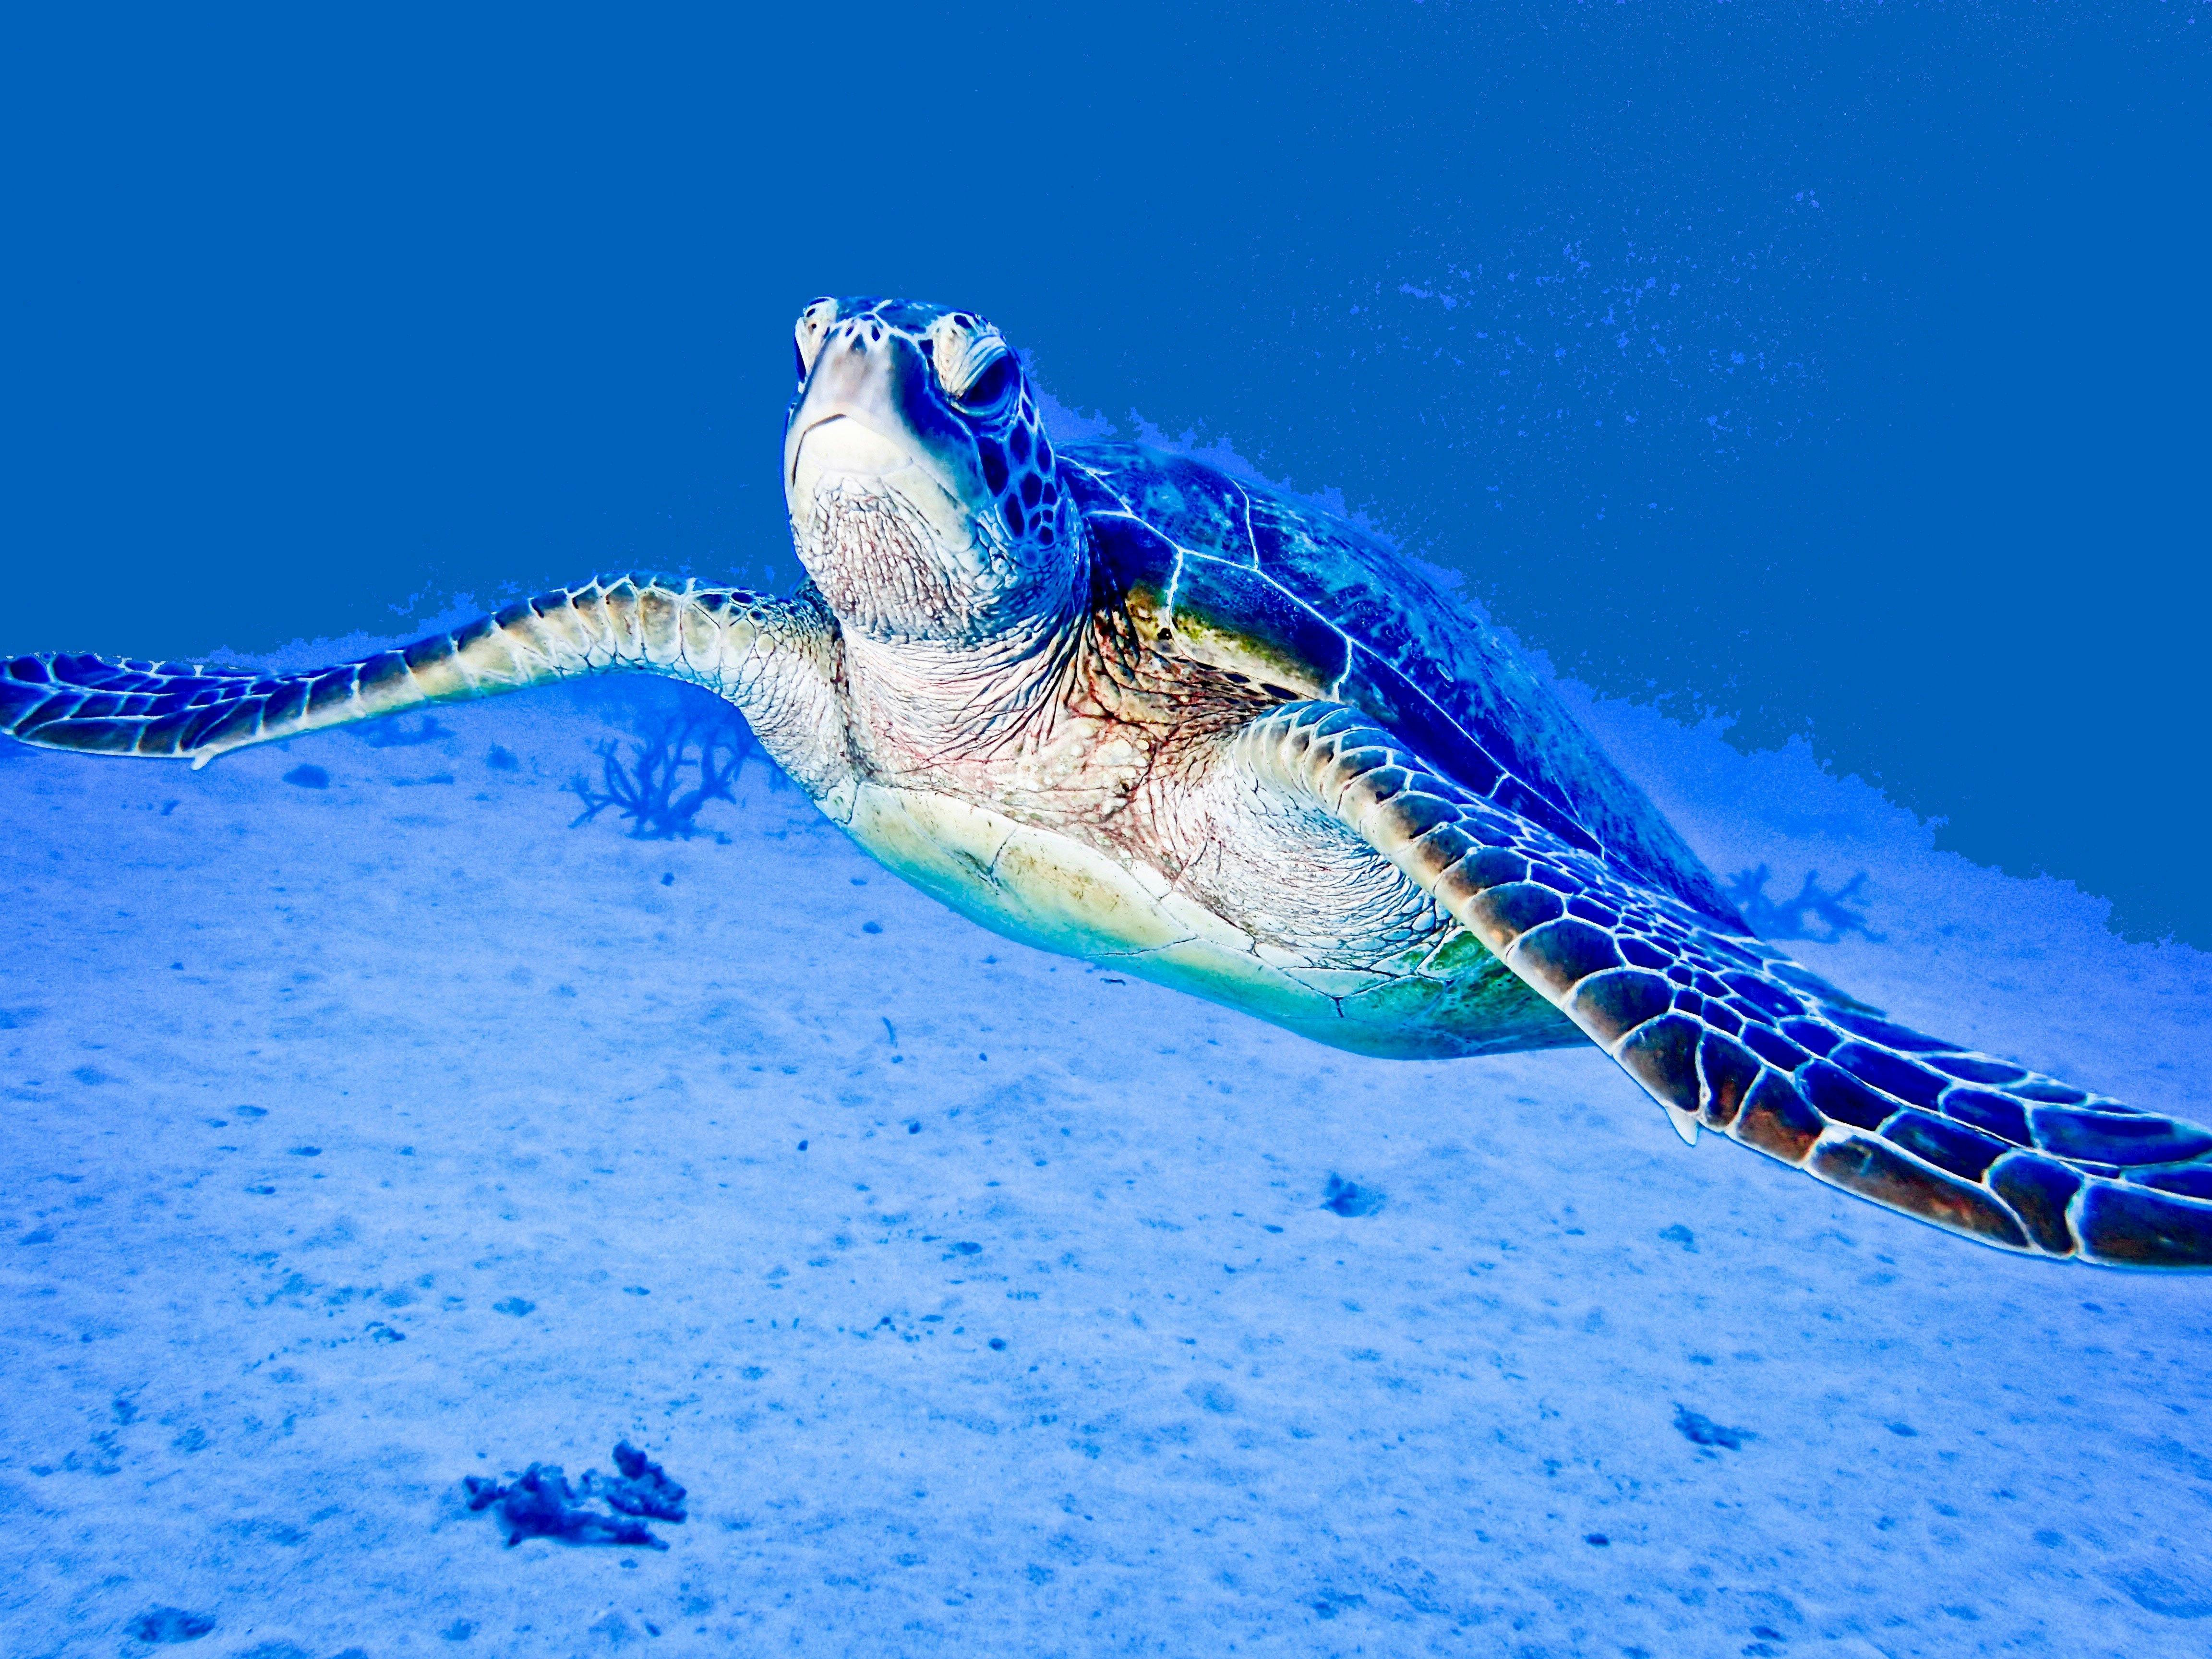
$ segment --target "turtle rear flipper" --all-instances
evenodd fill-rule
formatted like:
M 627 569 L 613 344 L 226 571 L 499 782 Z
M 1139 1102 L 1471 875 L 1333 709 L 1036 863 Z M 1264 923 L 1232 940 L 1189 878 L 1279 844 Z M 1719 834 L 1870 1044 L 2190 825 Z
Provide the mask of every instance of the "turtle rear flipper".
M 730 590 L 679 589 L 626 579 L 548 593 L 412 645 L 327 669 L 284 675 L 68 654 L 25 655 L 0 666 L 0 732 L 44 747 L 155 757 L 189 757 L 198 768 L 226 750 L 440 702 L 489 696 L 577 675 L 623 669 L 653 670 L 716 686 L 751 643 L 753 597 Z
M 1285 790 L 1323 808 L 1389 860 L 1609 1054 L 1660 1104 L 1687 1141 L 1709 1127 L 1857 1195 L 1981 1242 L 2025 1252 L 2144 1267 L 2212 1267 L 2212 1130 L 2136 1109 L 1892 1022 L 1754 938 L 1719 933 L 1710 920 L 1523 817 L 1449 781 L 1358 710 L 1322 702 L 1285 704 L 1242 729 L 1228 750 L 1242 784 Z

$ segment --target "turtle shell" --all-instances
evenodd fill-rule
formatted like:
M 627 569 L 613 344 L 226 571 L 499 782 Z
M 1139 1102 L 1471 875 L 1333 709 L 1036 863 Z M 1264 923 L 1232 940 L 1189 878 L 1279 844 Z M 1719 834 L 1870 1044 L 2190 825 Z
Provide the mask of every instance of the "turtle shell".
M 1425 761 L 1467 787 L 1613 863 L 1738 933 L 1744 926 L 1710 872 L 1650 802 L 1504 642 L 1401 556 L 1342 520 L 1194 459 L 1115 441 L 1063 446 L 1060 471 L 1085 514 L 1101 569 L 1147 640 L 1292 694 L 1354 705 L 1401 736 Z

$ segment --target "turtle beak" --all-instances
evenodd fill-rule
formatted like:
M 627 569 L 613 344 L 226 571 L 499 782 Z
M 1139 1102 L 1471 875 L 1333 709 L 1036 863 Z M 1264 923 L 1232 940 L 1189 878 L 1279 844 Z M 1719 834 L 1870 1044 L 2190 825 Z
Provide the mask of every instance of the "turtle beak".
M 971 501 L 988 501 L 973 441 L 935 396 L 932 368 L 911 339 L 866 315 L 832 324 L 822 339 L 787 424 L 784 455 L 784 483 L 791 518 L 803 538 L 815 495 L 823 483 L 840 478 L 864 478 L 893 490 L 928 519 L 944 546 L 964 549 L 975 540 Z

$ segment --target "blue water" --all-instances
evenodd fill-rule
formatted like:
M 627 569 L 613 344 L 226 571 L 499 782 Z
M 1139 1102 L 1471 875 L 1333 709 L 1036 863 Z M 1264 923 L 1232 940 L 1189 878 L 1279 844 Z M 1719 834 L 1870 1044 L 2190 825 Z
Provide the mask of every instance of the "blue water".
M 635 843 L 562 790 L 650 708 L 564 695 L 465 708 L 412 746 L 333 735 L 187 772 L 10 750 L 0 757 L 8 1319 L 0 1336 L 9 1652 L 155 1652 L 293 1655 L 672 1650 L 1644 1654 L 2200 1653 L 2212 1625 L 2202 1286 L 2010 1261 L 1854 1203 L 1732 1147 L 1692 1152 L 1595 1054 L 1451 1068 L 1349 1061 L 1220 1012 L 995 942 L 877 872 L 761 765 L 695 841 Z M 101 12 L 0 24 L 0 650 L 320 657 L 317 640 L 409 637 L 431 616 L 620 568 L 794 582 L 775 465 L 797 308 L 816 293 L 908 292 L 975 305 L 1003 325 L 1060 404 L 1100 425 L 1205 446 L 1356 512 L 1442 567 L 1557 671 L 1609 745 L 1723 876 L 1760 868 L 1808 962 L 1906 1017 L 2163 1112 L 2210 1116 L 2202 676 L 2209 347 L 2203 326 L 2212 7 L 1553 5 L 793 10 L 783 16 Z M 667 1554 L 501 1543 L 459 1482 L 541 1460 L 601 1467 L 629 1434 L 694 1491 Z
M 0 559 L 42 595 L 0 618 L 0 647 L 183 654 L 390 627 L 393 607 L 550 586 L 618 565 L 793 577 L 772 464 L 797 308 L 816 293 L 909 292 L 980 307 L 1009 331 L 1063 403 L 1216 434 L 1305 489 L 1334 489 L 1467 580 L 1523 639 L 1605 689 L 1731 715 L 1753 746 L 1803 731 L 1836 769 L 1876 779 L 1979 861 L 2057 873 L 2113 900 L 2124 928 L 2212 943 L 2200 709 L 2211 337 L 2194 318 L 2212 168 L 2212 22 L 2197 0 L 2100 6 L 1593 4 L 1153 5 L 970 8 L 956 22 L 871 4 L 606 21 L 519 9 L 310 21 L 283 8 L 15 17 L 0 65 L 10 256 L 0 264 L 9 394 L 0 404 Z

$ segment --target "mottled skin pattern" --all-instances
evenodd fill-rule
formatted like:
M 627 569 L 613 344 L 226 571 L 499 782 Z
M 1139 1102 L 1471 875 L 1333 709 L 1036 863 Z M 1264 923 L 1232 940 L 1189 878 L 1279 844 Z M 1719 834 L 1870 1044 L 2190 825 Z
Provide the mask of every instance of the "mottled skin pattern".
M 1263 678 L 1279 696 L 1322 698 L 1364 708 L 1460 783 L 1540 823 L 1583 850 L 1600 851 L 1729 927 L 1741 922 L 1709 871 L 1512 652 L 1432 585 L 1419 569 L 1351 526 L 1188 459 L 1110 441 L 1068 451 L 1063 469 L 1090 525 L 1092 556 L 1146 636 L 1182 656 Z
M 18 658 L 0 674 L 0 731 L 48 747 L 193 759 L 416 706 L 613 669 L 649 670 L 693 681 L 739 705 L 771 754 L 864 848 L 985 926 L 1227 1003 L 1336 1046 L 1370 1054 L 1442 1057 L 1595 1042 L 1660 1103 L 1686 1140 L 1709 1127 L 1859 1195 L 1993 1246 L 2147 1267 L 2212 1266 L 2212 1133 L 2131 1109 L 1894 1024 L 1748 935 L 1698 859 L 1507 648 L 1389 550 L 1346 524 L 1194 462 L 1114 443 L 1054 453 L 1017 360 L 996 330 L 972 313 L 896 301 L 824 299 L 806 308 L 794 333 L 800 389 L 786 428 L 784 488 L 809 585 L 791 599 L 626 580 L 548 594 L 412 647 L 309 675 L 264 676 L 69 655 Z

